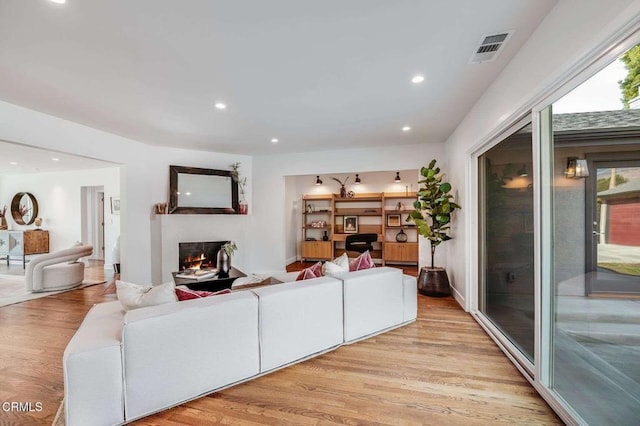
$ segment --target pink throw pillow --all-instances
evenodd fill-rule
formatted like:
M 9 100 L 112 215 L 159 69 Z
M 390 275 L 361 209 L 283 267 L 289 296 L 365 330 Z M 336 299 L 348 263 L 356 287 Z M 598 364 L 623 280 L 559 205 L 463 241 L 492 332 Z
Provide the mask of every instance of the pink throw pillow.
M 322 262 L 318 262 L 312 266 L 307 269 L 309 269 L 313 272 L 316 277 L 320 277 L 324 274 L 322 274 L 322 269 L 323 265 Z
M 301 270 L 296 279 L 296 281 L 310 279 L 319 277 L 313 272 L 313 271 L 311 267 L 310 267 L 302 270 Z
M 369 251 L 367 250 L 355 259 L 349 263 L 349 271 L 358 271 L 358 270 L 374 268 L 375 265 L 372 259 Z
M 207 297 L 212 296 L 226 294 L 231 293 L 231 289 L 225 289 L 215 292 L 206 291 L 202 290 L 194 290 L 190 289 L 186 286 L 177 286 L 175 289 L 176 295 L 179 301 L 182 301 Z

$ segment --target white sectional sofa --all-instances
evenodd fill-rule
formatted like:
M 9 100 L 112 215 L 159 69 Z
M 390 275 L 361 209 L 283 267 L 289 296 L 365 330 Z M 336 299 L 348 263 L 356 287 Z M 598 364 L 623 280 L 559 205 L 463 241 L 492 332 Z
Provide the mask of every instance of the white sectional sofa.
M 124 313 L 119 301 L 98 304 L 92 308 L 66 348 L 63 361 L 65 388 L 65 412 L 67 425 L 107 425 L 122 424 L 320 354 L 341 346 L 406 324 L 416 319 L 417 301 L 416 279 L 402 274 L 400 269 L 381 267 L 339 275 L 273 285 L 211 297 L 142 308 Z

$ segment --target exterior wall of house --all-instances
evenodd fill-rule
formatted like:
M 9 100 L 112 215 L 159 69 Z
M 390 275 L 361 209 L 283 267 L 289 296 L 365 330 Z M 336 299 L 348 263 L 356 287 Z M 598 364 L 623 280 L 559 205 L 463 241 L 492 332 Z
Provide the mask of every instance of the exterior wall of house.
M 448 264 L 448 271 L 454 287 L 456 298 L 468 310 L 470 306 L 469 289 L 470 281 L 474 276 L 470 268 L 471 253 L 468 249 L 476 236 L 471 234 L 470 225 L 476 225 L 477 210 L 463 207 L 470 204 L 477 179 L 469 173 L 470 167 L 469 159 L 472 152 L 515 121 L 516 116 L 525 112 L 551 93 L 568 72 L 575 68 L 590 50 L 603 43 L 640 12 L 640 0 L 618 0 L 607 2 L 592 0 L 564 0 L 557 4 L 514 58 L 469 112 L 446 143 L 448 169 L 453 187 L 458 189 L 463 208 L 457 215 L 453 232 L 454 239 L 446 244 L 448 258 L 457 260 Z
M 608 217 L 608 233 L 607 242 L 610 244 L 616 244 L 630 246 L 640 246 L 640 202 L 635 198 L 630 200 L 610 200 L 608 203 L 609 208 Z

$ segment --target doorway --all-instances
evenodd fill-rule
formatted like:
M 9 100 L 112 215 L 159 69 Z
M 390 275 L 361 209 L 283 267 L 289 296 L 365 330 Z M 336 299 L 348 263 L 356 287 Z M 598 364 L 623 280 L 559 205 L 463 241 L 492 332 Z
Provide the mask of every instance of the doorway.
M 82 241 L 93 246 L 93 253 L 90 259 L 104 261 L 105 253 L 104 198 L 104 186 L 87 186 L 81 188 L 81 215 Z
M 586 227 L 585 231 L 586 245 L 586 295 L 640 295 L 640 151 L 614 154 L 594 154 L 587 157 L 589 166 L 592 171 L 586 186 Z

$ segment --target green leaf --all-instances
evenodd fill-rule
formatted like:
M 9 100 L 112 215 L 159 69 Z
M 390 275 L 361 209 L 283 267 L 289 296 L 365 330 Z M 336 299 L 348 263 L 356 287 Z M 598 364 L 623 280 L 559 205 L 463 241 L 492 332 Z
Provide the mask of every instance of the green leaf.
M 436 163 L 436 159 L 432 159 L 428 166 L 429 169 L 432 169 L 435 165 Z
M 450 192 L 452 188 L 451 185 L 447 182 L 440 184 L 440 190 L 445 193 Z
M 420 201 L 416 201 L 413 203 L 413 207 L 417 210 L 421 210 L 422 208 L 422 203 Z

